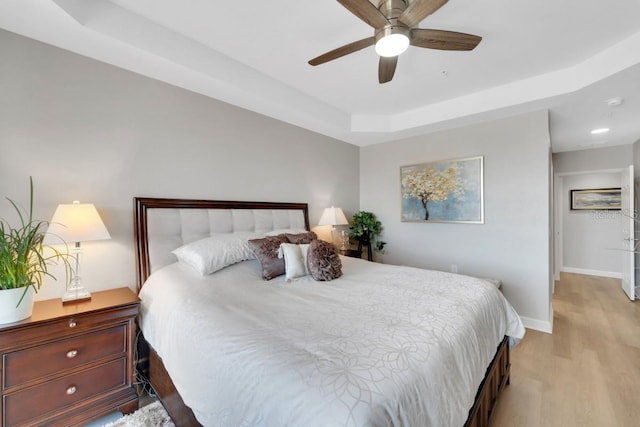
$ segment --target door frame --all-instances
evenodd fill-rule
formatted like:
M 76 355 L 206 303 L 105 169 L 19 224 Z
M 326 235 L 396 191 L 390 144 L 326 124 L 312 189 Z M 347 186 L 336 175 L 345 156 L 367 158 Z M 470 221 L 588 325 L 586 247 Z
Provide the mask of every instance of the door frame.
M 553 238 L 554 250 L 553 276 L 555 280 L 560 280 L 560 271 L 569 271 L 563 268 L 563 238 L 564 234 L 563 221 L 563 210 L 567 203 L 566 197 L 564 197 L 567 193 L 564 189 L 564 177 L 569 176 L 595 174 L 618 173 L 622 176 L 622 172 L 628 167 L 626 166 L 622 168 L 589 170 L 570 172 L 564 172 L 554 173 L 554 191 L 553 218 L 554 222 L 553 226 L 554 234 Z M 622 279 L 622 272 L 618 275 L 609 275 L 607 276 Z
M 622 208 L 626 223 L 624 227 L 626 241 L 628 246 L 626 249 L 628 251 L 623 262 L 621 286 L 623 290 L 630 300 L 634 301 L 638 298 L 636 282 L 636 252 L 637 248 L 636 243 L 636 228 L 637 215 L 636 210 L 634 165 L 629 165 L 624 171 L 621 178 L 622 192 Z M 627 196 L 630 198 L 628 207 L 629 211 L 625 213 L 624 211 L 626 207 L 625 203 L 625 187 L 630 186 L 631 193 Z

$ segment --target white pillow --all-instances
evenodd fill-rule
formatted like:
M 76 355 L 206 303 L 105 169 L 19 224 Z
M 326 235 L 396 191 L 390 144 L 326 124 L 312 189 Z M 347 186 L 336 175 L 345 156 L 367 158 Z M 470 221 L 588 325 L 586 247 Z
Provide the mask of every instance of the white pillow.
M 295 229 L 282 229 L 274 230 L 263 233 L 264 236 L 276 236 L 278 235 L 287 233 L 292 234 L 305 233 L 309 231 L 305 229 L 297 229 L 293 228 Z
M 279 257 L 284 257 L 285 263 L 285 276 L 286 280 L 289 280 L 310 274 L 307 268 L 307 256 L 309 244 L 300 244 L 282 243 L 280 246 Z
M 225 267 L 244 260 L 255 259 L 255 255 L 248 245 L 248 240 L 258 236 L 254 233 L 234 233 L 232 234 L 219 234 L 184 245 L 172 252 L 180 261 L 192 267 L 202 275 L 207 275 L 215 272 Z

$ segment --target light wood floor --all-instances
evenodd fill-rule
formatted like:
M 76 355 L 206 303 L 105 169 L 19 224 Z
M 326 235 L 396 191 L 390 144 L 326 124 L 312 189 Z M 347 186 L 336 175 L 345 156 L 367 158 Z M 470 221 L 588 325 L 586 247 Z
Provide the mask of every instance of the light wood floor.
M 556 282 L 553 300 L 554 312 L 554 329 L 551 335 L 528 329 L 524 339 L 511 353 L 511 382 L 500 397 L 492 418 L 491 427 L 586 426 L 610 427 L 617 426 L 640 426 L 640 302 L 631 302 L 622 291 L 619 280 L 599 277 L 562 273 L 560 281 Z

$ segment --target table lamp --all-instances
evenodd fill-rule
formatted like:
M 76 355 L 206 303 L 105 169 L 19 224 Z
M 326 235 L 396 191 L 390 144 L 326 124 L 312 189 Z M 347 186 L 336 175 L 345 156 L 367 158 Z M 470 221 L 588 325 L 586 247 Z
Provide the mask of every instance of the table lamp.
M 337 208 L 333 206 L 325 209 L 322 215 L 318 224 L 319 226 L 328 225 L 332 225 L 331 231 L 331 235 L 332 243 L 335 242 L 334 234 L 336 229 L 334 225 L 347 225 L 348 222 L 341 208 Z
M 81 242 L 107 239 L 111 238 L 94 205 L 92 204 L 82 204 L 75 200 L 72 204 L 60 204 L 57 208 L 51 221 L 48 229 L 47 234 L 61 239 L 65 242 L 75 242 L 73 252 L 75 259 L 75 267 L 71 281 L 67 284 L 67 288 L 62 300 L 63 303 L 74 302 L 91 299 L 91 294 L 83 287 L 80 272 L 80 259 L 83 251 L 81 247 Z

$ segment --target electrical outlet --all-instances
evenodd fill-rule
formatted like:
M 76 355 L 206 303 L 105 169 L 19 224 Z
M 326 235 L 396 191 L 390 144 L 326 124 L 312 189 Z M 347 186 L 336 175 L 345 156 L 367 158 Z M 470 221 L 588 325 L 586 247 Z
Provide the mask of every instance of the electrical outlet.
M 451 272 L 454 273 L 458 273 L 458 265 L 456 264 L 451 264 Z

